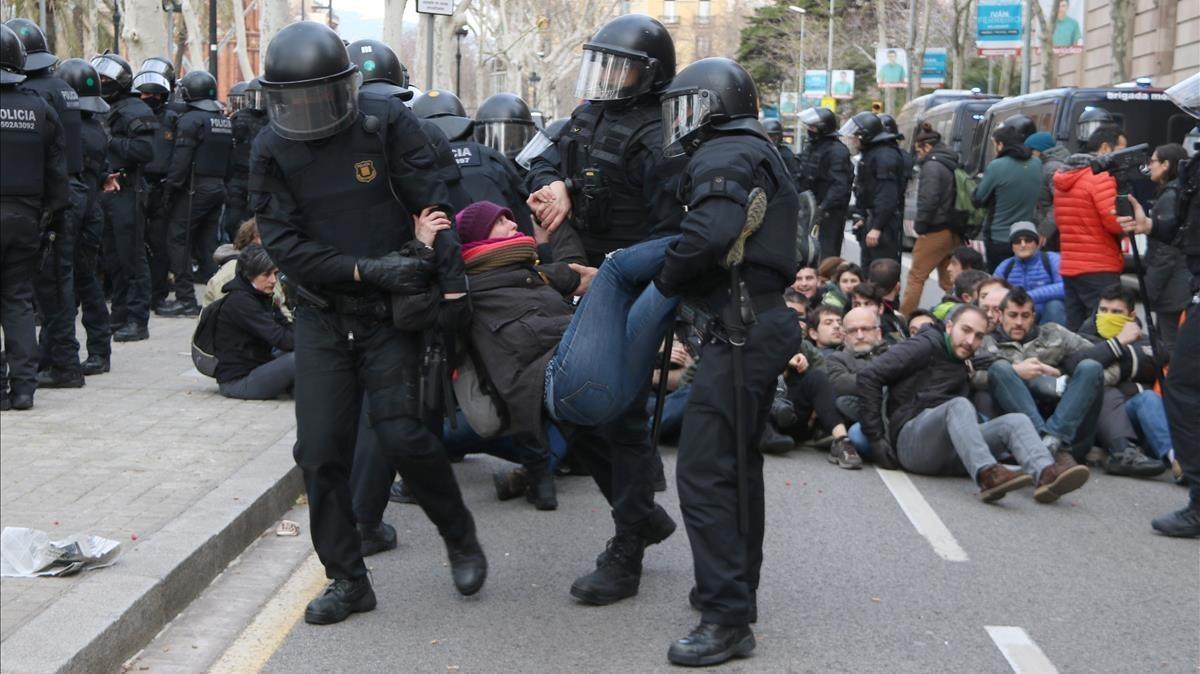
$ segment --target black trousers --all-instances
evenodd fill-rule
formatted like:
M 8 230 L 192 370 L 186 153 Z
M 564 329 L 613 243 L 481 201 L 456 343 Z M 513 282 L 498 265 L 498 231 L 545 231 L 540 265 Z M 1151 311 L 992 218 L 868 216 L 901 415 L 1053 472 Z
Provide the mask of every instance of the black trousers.
M 997 266 L 1004 260 L 1013 256 L 1012 247 L 1011 243 L 1007 241 L 994 241 L 989 239 L 984 241 L 986 263 L 989 273 L 994 273 Z
M 240 225 L 246 220 L 253 216 L 249 206 L 248 195 L 245 182 L 238 182 L 230 181 L 226 186 L 226 196 L 223 213 L 221 219 L 221 228 L 229 241 L 233 240 Z
M 0 327 L 4 331 L 3 358 L 0 362 L 0 393 L 18 395 L 35 393 L 37 383 L 37 348 L 33 304 L 33 281 L 38 267 L 40 237 L 39 214 L 24 206 L 0 203 L 0 216 L 4 225 L 0 228 Z
M 145 243 L 145 227 L 143 207 L 146 195 L 138 193 L 132 181 L 123 182 L 121 191 L 103 194 L 100 200 L 106 222 L 104 233 L 104 259 L 112 285 L 112 307 L 111 318 L 114 324 L 122 325 L 129 323 L 145 327 L 149 322 L 150 274 Z
M 622 416 L 608 425 L 593 428 L 560 426 L 568 443 L 569 451 L 582 462 L 610 504 L 616 533 L 629 533 L 638 531 L 654 511 L 654 484 L 656 476 L 661 475 L 661 460 L 657 448 L 652 445 L 649 429 L 649 416 L 646 409 L 651 386 L 648 377 L 645 385 Z
M 1064 297 L 1067 316 L 1067 328 L 1073 331 L 1077 331 L 1084 321 L 1094 313 L 1098 305 L 1100 292 L 1107 288 L 1120 283 L 1120 274 L 1108 272 L 1097 272 L 1071 277 L 1063 277 Z
M 205 282 L 217 270 L 212 255 L 217 245 L 217 230 L 221 213 L 225 200 L 224 185 L 219 178 L 197 177 L 190 198 L 187 192 L 177 192 L 170 218 L 167 242 L 174 282 L 173 287 L 176 300 L 186 304 L 196 304 L 196 299 L 193 285 L 196 280 L 192 271 L 192 259 L 196 259 L 200 282 Z
M 1200 416 L 1197 412 L 1200 408 L 1200 355 L 1200 305 L 1193 304 L 1187 311 L 1186 321 L 1180 331 L 1164 389 L 1164 405 L 1172 435 L 1175 452 L 1189 485 L 1191 507 L 1200 509 Z
M 303 306 L 296 311 L 296 368 L 295 399 L 298 437 L 293 456 L 302 470 L 309 502 L 313 543 L 329 578 L 355 578 L 367 574 L 361 556 L 351 491 L 350 477 L 364 394 L 368 394 L 366 417 L 381 446 L 405 480 L 423 510 L 447 541 L 461 541 L 476 528 L 440 442 L 419 419 L 417 397 L 420 335 L 398 331 L 389 322 L 317 311 Z
M 98 261 L 104 229 L 104 220 L 98 190 L 89 186 L 88 199 L 80 220 L 76 222 L 74 256 L 74 295 L 81 313 L 82 324 L 86 333 L 87 355 L 107 357 L 111 356 L 111 341 L 112 331 L 109 310 L 99 278 Z
M 821 250 L 820 255 L 821 259 L 833 256 L 841 257 L 845 230 L 846 218 L 846 209 L 841 209 L 830 213 L 819 223 L 818 237 Z
M 151 307 L 159 305 L 168 298 L 171 288 L 169 284 L 170 260 L 167 244 L 167 234 L 170 206 L 163 204 L 163 196 L 165 189 L 161 179 L 151 179 L 149 184 L 146 212 L 146 242 L 149 248 L 149 264 L 151 280 Z
M 69 182 L 69 203 L 62 231 L 58 233 L 39 274 L 36 278 L 34 286 L 42 328 L 39 337 L 39 365 L 42 370 L 51 366 L 73 372 L 79 369 L 79 344 L 75 336 L 76 303 L 74 295 L 74 252 L 77 224 L 88 205 L 88 186 L 79 180 L 72 177 Z
M 749 622 L 752 601 L 759 585 L 765 515 L 762 455 L 756 450 L 774 394 L 776 379 L 791 356 L 799 350 L 801 337 L 794 313 L 782 307 L 762 312 L 750 330 L 743 350 L 744 385 L 734 391 L 732 346 L 718 341 L 704 345 L 684 417 L 677 466 L 677 478 L 681 508 L 692 550 L 697 592 L 702 608 L 702 621 L 735 626 Z M 750 522 L 748 531 L 739 531 L 738 484 L 735 432 L 743 433 L 748 450 L 747 475 Z M 735 420 L 734 395 L 740 395 L 744 402 L 744 419 Z
M 789 371 L 785 380 L 787 387 L 787 396 L 793 407 L 799 420 L 798 428 L 779 429 L 794 436 L 807 435 L 808 421 L 815 411 L 820 428 L 830 435 L 835 427 L 843 421 L 835 406 L 835 398 L 828 376 L 824 370 L 810 367 L 804 374 L 798 375 L 793 371 Z
M 866 236 L 868 231 L 865 227 L 859 230 L 861 251 L 860 264 L 865 273 L 873 261 L 879 259 L 891 259 L 899 262 L 901 257 L 901 246 L 900 233 L 896 227 L 884 227 L 880 230 L 881 234 L 877 247 L 871 248 L 866 246 Z

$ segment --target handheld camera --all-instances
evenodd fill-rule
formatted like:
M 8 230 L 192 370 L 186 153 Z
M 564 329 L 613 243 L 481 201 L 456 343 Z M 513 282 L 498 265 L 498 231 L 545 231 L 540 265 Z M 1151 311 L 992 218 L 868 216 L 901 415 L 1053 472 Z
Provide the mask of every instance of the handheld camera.
M 1116 211 L 1119 216 L 1133 217 L 1133 209 L 1128 199 L 1132 191 L 1132 182 L 1144 176 L 1143 172 L 1151 154 L 1149 145 L 1144 143 L 1102 156 L 1092 158 L 1089 165 L 1094 175 L 1105 172 L 1112 175 L 1117 183 Z

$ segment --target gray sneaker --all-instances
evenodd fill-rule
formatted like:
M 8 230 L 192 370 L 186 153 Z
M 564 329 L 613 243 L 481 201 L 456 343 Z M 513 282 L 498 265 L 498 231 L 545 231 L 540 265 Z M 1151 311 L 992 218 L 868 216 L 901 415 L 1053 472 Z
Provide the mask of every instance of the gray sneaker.
M 835 464 L 840 468 L 853 470 L 862 468 L 863 461 L 851 442 L 848 437 L 844 436 L 833 440 L 828 457 L 829 462 Z

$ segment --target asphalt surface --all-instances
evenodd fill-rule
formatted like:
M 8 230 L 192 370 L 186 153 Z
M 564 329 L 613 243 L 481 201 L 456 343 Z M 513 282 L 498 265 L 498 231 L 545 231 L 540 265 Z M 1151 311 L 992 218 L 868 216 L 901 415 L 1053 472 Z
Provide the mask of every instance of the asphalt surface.
M 1194 672 L 1200 665 L 1200 542 L 1159 537 L 1149 528 L 1150 517 L 1183 506 L 1187 493 L 1164 476 L 1150 481 L 1095 474 L 1084 488 L 1051 506 L 1034 503 L 1031 488 L 1010 495 L 996 505 L 982 505 L 968 479 L 911 477 L 912 482 L 965 555 L 967 561 L 947 561 L 918 531 L 904 510 L 920 511 L 910 500 L 903 508 L 876 470 L 844 471 L 829 465 L 821 453 L 801 449 L 783 457 L 766 457 L 767 533 L 754 657 L 725 665 L 726 671 L 850 672 Z M 640 595 L 608 607 L 581 606 L 568 595 L 573 578 L 590 570 L 612 529 L 606 505 L 589 478 L 559 478 L 560 510 L 539 513 L 522 501 L 496 502 L 489 472 L 505 464 L 489 457 L 471 457 L 455 467 L 491 566 L 487 585 L 476 597 L 462 598 L 454 592 L 440 538 L 416 506 L 391 504 L 385 518 L 400 531 L 400 548 L 369 558 L 379 607 L 334 626 L 314 627 L 297 621 L 265 667 L 268 672 L 396 671 L 401 672 L 667 672 L 666 649 L 699 620 L 686 601 L 692 578 L 690 553 L 684 529 L 647 552 Z M 989 634 L 988 626 L 1021 628 L 1036 646 L 1010 650 L 1013 666 Z M 672 480 L 658 500 L 679 520 L 676 490 Z M 676 448 L 663 449 L 669 475 L 673 475 Z

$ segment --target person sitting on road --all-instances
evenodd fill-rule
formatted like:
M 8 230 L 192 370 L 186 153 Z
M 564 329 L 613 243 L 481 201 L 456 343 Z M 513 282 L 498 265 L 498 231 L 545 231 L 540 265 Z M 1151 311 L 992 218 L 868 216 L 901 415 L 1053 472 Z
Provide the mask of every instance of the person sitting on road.
M 296 372 L 292 326 L 274 304 L 273 296 L 277 283 L 277 269 L 264 248 L 259 244 L 250 244 L 239 253 L 235 277 L 224 285 L 222 291 L 228 295 L 217 310 L 215 334 L 216 377 L 220 393 L 226 397 L 251 400 L 270 400 L 286 393 L 293 387 Z
M 949 283 L 953 284 L 961 273 L 971 270 L 988 271 L 983 255 L 970 246 L 961 246 L 953 250 L 946 268 L 949 279 Z
M 984 310 L 989 320 L 989 334 L 996 330 L 1000 323 L 1001 311 L 1000 305 L 1004 299 L 1013 288 L 1006 280 L 996 277 L 989 277 L 977 286 L 977 290 L 975 304 Z
M 857 375 L 875 358 L 889 348 L 883 337 L 878 314 L 865 307 L 851 309 L 842 320 L 844 342 L 841 348 L 828 354 L 826 365 L 838 409 L 848 420 L 859 421 L 860 400 L 858 396 Z
M 1005 414 L 980 425 L 976 411 L 967 398 L 971 390 L 968 362 L 983 341 L 987 320 L 981 308 L 962 303 L 951 312 L 944 327 L 934 323 L 875 359 L 857 377 L 863 401 L 861 426 L 870 446 L 871 458 L 883 468 L 898 468 L 924 475 L 968 475 L 980 487 L 979 498 L 986 503 L 995 502 L 1011 491 L 1036 484 L 1034 499 L 1040 503 L 1049 503 L 1082 486 L 1089 477 L 1088 469 L 1075 463 L 1065 451 L 1054 455 L 1046 449 L 1029 419 L 1019 414 Z M 998 457 L 1012 454 L 1020 464 L 1023 472 L 1013 471 L 998 462 Z M 886 409 L 884 402 L 884 387 L 889 388 Z M 884 426 L 884 415 L 890 423 Z
M 871 282 L 857 284 L 851 294 L 851 308 L 867 308 L 875 312 L 878 316 L 885 340 L 889 343 L 895 343 L 907 339 L 907 329 L 902 319 L 889 307 L 880 289 Z
M 963 303 L 972 303 L 976 302 L 979 285 L 992 277 L 986 272 L 981 270 L 969 269 L 956 276 L 952 294 L 944 296 L 940 302 L 931 309 L 932 314 L 939 320 L 944 320 L 948 313 L 957 305 Z
M 797 291 L 793 288 L 787 288 L 784 293 L 784 301 L 787 306 L 797 313 L 798 319 L 803 327 L 805 326 L 809 309 L 811 304 L 809 297 Z
M 910 335 L 918 332 L 925 326 L 940 321 L 931 310 L 919 308 L 909 314 L 907 318 L 907 322 Z
M 1066 324 L 1066 310 L 1064 300 L 1062 276 L 1059 272 L 1060 264 L 1060 254 L 1042 250 L 1040 235 L 1032 222 L 1018 222 L 1013 225 L 1010 234 L 1013 257 L 1005 260 L 996 268 L 995 275 L 1008 281 L 1011 285 L 1024 288 L 1034 300 L 1040 324 L 1052 322 L 1062 325 Z
M 868 268 L 868 281 L 881 290 L 882 294 L 882 302 L 881 325 L 885 335 L 892 335 L 900 340 L 908 337 L 907 323 L 903 314 L 899 311 L 900 279 L 902 271 L 900 263 L 890 258 L 875 259 Z
M 842 318 L 842 310 L 828 305 L 821 305 L 812 309 L 808 315 L 807 329 L 810 341 L 814 343 L 823 355 L 827 355 L 831 351 L 840 348 L 843 342 L 843 334 L 841 330 Z
M 1156 466 L 1139 458 L 1144 453 L 1139 450 L 1122 452 L 1102 464 L 1112 474 L 1145 477 L 1157 476 L 1170 465 L 1178 481 L 1183 471 L 1174 456 L 1173 444 L 1161 396 L 1153 389 L 1161 373 L 1155 354 L 1136 317 L 1136 294 L 1117 283 L 1100 292 L 1098 312 L 1082 325 L 1079 334 L 1095 345 L 1085 355 L 1106 366 L 1116 363 L 1119 368 L 1119 378 L 1115 386 L 1105 386 L 1103 407 L 1097 430 L 1097 439 L 1102 447 L 1133 448 L 1140 439 L 1160 463 Z
M 810 306 L 819 303 L 820 282 L 818 276 L 817 269 L 810 266 L 803 266 L 797 271 L 794 282 L 791 289 L 804 296 L 809 300 Z
M 850 308 L 850 295 L 854 287 L 864 280 L 864 275 L 860 266 L 852 262 L 843 262 L 834 270 L 831 280 L 825 287 L 822 297 L 823 304 L 845 310 Z

